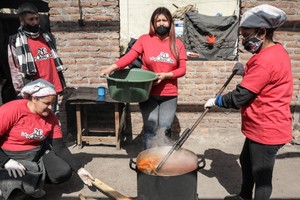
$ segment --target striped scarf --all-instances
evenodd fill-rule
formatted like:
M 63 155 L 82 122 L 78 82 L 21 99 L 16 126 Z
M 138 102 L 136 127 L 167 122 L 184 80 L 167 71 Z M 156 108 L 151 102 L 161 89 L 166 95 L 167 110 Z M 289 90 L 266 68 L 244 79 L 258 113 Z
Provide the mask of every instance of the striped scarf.
M 16 39 L 16 48 L 17 58 L 21 66 L 22 72 L 25 75 L 32 76 L 36 74 L 37 70 L 35 64 L 34 59 L 30 51 L 29 45 L 28 44 L 27 37 L 34 38 L 40 37 L 40 33 L 35 34 L 29 33 L 23 30 L 23 26 L 20 26 L 18 30 L 17 36 Z M 54 60 L 56 67 L 57 71 L 62 71 L 64 68 L 63 64 L 56 51 L 56 49 L 54 43 L 50 37 L 49 34 L 43 31 L 42 34 L 49 47 L 51 50 L 52 56 Z

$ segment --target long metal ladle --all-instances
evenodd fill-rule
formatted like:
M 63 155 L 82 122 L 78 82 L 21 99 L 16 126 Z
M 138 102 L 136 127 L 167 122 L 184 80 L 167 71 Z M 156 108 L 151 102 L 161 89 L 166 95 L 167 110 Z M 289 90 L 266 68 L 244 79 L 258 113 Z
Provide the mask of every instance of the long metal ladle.
M 172 153 L 180 148 L 197 126 L 209 110 L 211 108 L 206 108 L 204 111 L 191 128 L 186 128 L 179 138 L 172 146 L 172 147 L 164 157 L 156 168 L 155 170 L 157 174 L 159 172 L 167 160 L 171 155 Z M 238 69 L 234 69 L 236 70 L 233 70 L 231 75 L 230 76 L 216 95 L 217 96 L 221 94 L 227 86 L 236 73 L 237 73 Z M 240 64 L 241 66 L 241 63 L 237 63 L 236 65 Z

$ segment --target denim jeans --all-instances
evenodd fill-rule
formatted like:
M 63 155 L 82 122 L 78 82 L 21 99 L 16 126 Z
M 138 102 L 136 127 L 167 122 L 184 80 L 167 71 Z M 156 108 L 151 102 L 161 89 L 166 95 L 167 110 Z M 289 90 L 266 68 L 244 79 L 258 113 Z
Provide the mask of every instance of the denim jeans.
M 260 144 L 250 140 L 250 139 L 246 138 L 240 157 L 240 162 L 242 170 L 242 186 L 241 190 L 240 195 L 243 199 L 252 199 L 252 195 L 254 186 L 255 184 L 254 200 L 269 200 L 272 192 L 272 176 L 276 157 L 277 151 L 284 145 L 268 145 Z
M 143 130 L 144 134 L 143 141 L 145 150 L 146 149 L 151 147 L 151 139 L 155 136 L 157 131 L 160 130 L 164 130 L 167 135 L 170 131 L 174 119 L 177 106 L 177 96 L 150 96 L 148 100 L 144 102 L 139 103 L 139 104 L 143 119 L 143 125 L 144 123 Z

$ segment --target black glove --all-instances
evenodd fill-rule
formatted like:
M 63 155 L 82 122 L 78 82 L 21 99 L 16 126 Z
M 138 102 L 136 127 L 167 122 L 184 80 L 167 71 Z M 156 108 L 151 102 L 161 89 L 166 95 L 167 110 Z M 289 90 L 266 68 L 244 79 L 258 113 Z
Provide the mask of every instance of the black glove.
M 234 66 L 232 70 L 233 71 L 237 70 L 236 75 L 240 75 L 243 76 L 244 74 L 244 67 L 242 63 L 238 62 L 234 65 Z

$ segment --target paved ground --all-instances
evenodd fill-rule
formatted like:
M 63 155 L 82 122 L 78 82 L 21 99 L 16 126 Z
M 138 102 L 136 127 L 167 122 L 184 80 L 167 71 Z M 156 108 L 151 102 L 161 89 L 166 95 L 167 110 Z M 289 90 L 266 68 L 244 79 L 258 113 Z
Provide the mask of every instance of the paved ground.
M 205 158 L 207 166 L 198 173 L 197 191 L 199 200 L 213 200 L 222 199 L 230 193 L 236 193 L 239 191 L 241 178 L 240 166 L 238 160 L 239 155 L 244 139 L 241 133 L 237 131 L 229 133 L 227 132 L 210 134 L 204 133 L 197 135 L 192 134 L 185 143 L 183 148 L 191 150 L 201 158 Z M 85 146 L 81 149 L 74 145 L 69 147 L 78 161 L 84 163 L 86 167 L 94 177 L 99 179 L 122 194 L 129 197 L 137 197 L 137 173 L 129 168 L 129 164 L 130 158 L 135 159 L 141 150 L 140 140 L 138 136 L 131 142 L 124 142 L 121 151 L 112 146 L 93 145 Z M 273 193 L 271 199 L 276 200 L 300 200 L 300 192 L 299 188 L 300 180 L 300 146 L 288 144 L 282 148 L 279 152 L 274 171 L 273 186 Z M 101 200 L 110 199 L 94 187 L 89 188 L 81 183 L 78 177 L 74 176 L 69 182 L 57 186 L 49 185 L 46 186 L 47 196 L 42 199 L 48 200 L 72 200 L 79 199 L 79 194 L 83 194 L 88 200 L 95 199 Z

